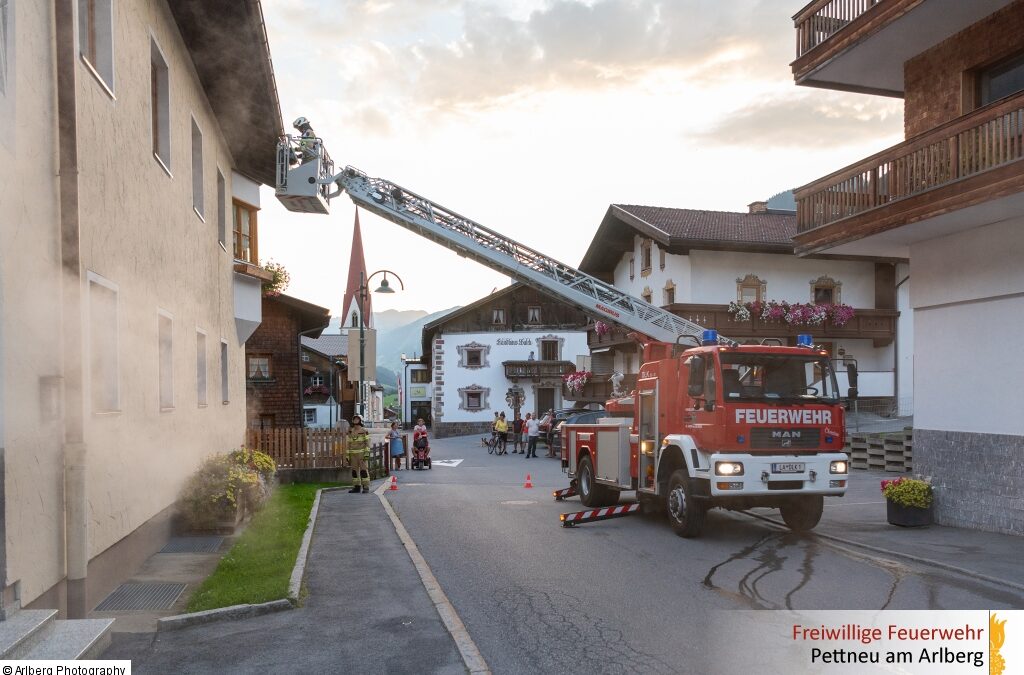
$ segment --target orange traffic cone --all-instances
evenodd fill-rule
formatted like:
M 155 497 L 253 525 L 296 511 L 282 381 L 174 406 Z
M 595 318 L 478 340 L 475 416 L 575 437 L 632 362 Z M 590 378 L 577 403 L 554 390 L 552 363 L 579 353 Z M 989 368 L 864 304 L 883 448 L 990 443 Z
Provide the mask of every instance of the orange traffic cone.
M 391 482 L 389 489 L 389 490 L 394 491 L 398 491 L 397 478 L 395 475 L 392 475 Z
M 530 474 L 527 474 L 526 479 L 526 480 L 523 487 L 526 488 L 533 488 L 532 482 Z

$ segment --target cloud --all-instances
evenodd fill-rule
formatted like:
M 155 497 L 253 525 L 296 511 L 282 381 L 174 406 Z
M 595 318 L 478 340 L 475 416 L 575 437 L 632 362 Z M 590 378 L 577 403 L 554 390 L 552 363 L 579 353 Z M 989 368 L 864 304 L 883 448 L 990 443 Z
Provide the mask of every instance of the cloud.
M 902 131 L 902 102 L 833 92 L 827 93 L 802 94 L 795 92 L 790 96 L 756 102 L 724 115 L 721 121 L 706 130 L 688 135 L 693 141 L 736 146 L 783 147 L 804 147 L 816 139 L 827 138 L 832 145 L 853 145 L 872 141 L 889 136 L 899 136 Z

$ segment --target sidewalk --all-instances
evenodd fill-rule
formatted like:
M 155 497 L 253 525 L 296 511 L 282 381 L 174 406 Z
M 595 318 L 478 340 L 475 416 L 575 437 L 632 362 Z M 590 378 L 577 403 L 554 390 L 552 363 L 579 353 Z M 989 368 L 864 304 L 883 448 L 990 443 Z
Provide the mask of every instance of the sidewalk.
M 324 492 L 306 570 L 309 597 L 302 608 L 239 621 L 224 621 L 173 631 L 144 634 L 117 634 L 102 659 L 131 659 L 135 673 L 284 672 L 433 673 L 466 673 L 466 668 L 452 638 L 442 622 L 377 495 Z
M 901 474 L 876 471 L 851 471 L 849 489 L 843 498 L 826 498 L 824 516 L 812 534 L 836 541 L 874 549 L 878 553 L 910 558 L 921 564 L 929 564 L 966 574 L 972 577 L 1013 586 L 1024 591 L 1024 566 L 1020 563 L 1024 554 L 1024 537 L 935 525 L 919 528 L 905 528 L 887 524 L 886 503 L 880 492 L 880 480 L 896 478 Z M 753 513 L 782 524 L 777 511 L 757 509 Z

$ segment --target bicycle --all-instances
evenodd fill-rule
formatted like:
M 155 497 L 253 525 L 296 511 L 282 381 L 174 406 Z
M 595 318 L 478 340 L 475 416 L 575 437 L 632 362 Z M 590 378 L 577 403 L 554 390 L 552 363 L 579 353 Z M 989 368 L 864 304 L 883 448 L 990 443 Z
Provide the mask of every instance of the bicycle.
M 495 453 L 496 448 L 498 445 L 498 437 L 497 432 L 493 431 L 492 430 L 490 438 L 485 440 L 485 444 L 488 450 L 488 454 L 491 454 Z

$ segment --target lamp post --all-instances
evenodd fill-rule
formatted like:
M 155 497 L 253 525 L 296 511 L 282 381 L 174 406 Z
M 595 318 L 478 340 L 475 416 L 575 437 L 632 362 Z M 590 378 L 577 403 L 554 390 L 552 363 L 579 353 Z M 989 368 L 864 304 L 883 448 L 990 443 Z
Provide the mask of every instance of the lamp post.
M 379 293 L 394 293 L 387 280 L 387 274 L 391 274 L 400 282 L 400 288 L 404 291 L 404 284 L 397 274 L 389 270 L 378 270 L 366 277 L 364 272 L 360 271 L 359 302 L 360 323 L 359 328 L 359 370 L 358 390 L 359 400 L 359 416 L 365 423 L 366 407 L 364 387 L 365 379 L 365 302 L 367 298 L 368 288 L 367 283 L 378 274 L 384 274 L 381 284 L 374 292 Z

